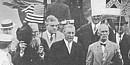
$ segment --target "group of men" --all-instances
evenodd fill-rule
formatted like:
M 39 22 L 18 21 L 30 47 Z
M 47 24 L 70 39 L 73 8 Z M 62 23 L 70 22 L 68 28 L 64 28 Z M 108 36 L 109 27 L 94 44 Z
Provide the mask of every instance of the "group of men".
M 125 18 L 125 16 L 117 16 L 116 22 L 114 22 L 115 26 L 115 30 L 112 30 L 108 24 L 109 23 L 102 23 L 101 17 L 102 19 L 102 15 L 96 15 L 91 17 L 92 19 L 91 23 L 83 25 L 76 31 L 75 26 L 69 23 L 64 26 L 63 31 L 58 31 L 58 27 L 59 23 L 58 19 L 53 15 L 49 15 L 46 19 L 45 23 L 46 29 L 46 31 L 40 34 L 39 33 L 38 24 L 36 23 L 30 23 L 24 24 L 28 26 L 32 29 L 31 35 L 32 33 L 31 39 L 32 40 L 28 43 L 23 40 L 19 40 L 19 44 L 18 42 L 15 47 L 19 50 L 13 53 L 12 51 L 9 55 L 10 50 L 11 52 L 10 48 L 12 45 L 13 38 L 11 35 L 11 30 L 13 29 L 13 25 L 14 23 L 10 20 L 5 20 L 2 24 L 1 22 L 1 27 L 0 27 L 3 33 L 1 34 L 0 35 L 0 59 L 3 61 L 0 61 L 0 65 L 12 65 L 10 64 L 19 65 L 86 65 L 129 65 L 130 63 L 130 44 L 129 42 L 130 36 L 125 33 L 124 32 L 125 28 L 126 28 L 128 23 Z M 78 41 L 76 42 L 74 41 L 74 37 L 76 36 L 78 37 Z M 11 59 L 11 55 L 12 57 L 12 62 Z

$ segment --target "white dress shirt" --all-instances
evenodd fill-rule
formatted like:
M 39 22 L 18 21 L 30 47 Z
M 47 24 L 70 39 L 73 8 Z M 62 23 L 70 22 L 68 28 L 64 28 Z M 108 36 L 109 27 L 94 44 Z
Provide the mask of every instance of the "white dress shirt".
M 106 46 L 101 45 L 102 49 L 103 54 L 105 50 L 105 48 Z M 106 44 L 107 41 L 104 42 L 104 43 L 100 41 L 101 42 L 99 43 Z
M 92 25 L 91 23 L 92 27 L 93 34 L 95 34 L 97 30 L 101 23 L 100 21 L 98 24 L 95 25 L 92 21 Z M 94 29 L 96 25 L 96 30 L 94 30 Z
M 47 34 L 50 41 L 51 36 L 52 35 L 47 31 Z M 51 40 L 49 44 L 48 43 L 49 49 L 51 47 L 52 43 L 51 43 L 53 40 L 52 38 L 52 41 Z M 53 37 L 56 35 L 54 34 L 52 36 Z
M 9 53 L 4 51 L 0 50 L 0 65 L 13 65 L 11 61 L 11 58 Z
M 72 42 L 68 43 L 68 41 L 64 39 L 65 43 L 69 53 L 70 54 L 72 46 Z
M 116 35 L 116 42 L 119 46 L 119 43 L 122 39 L 124 35 L 124 32 L 121 36 L 120 38 L 120 36 L 117 32 Z

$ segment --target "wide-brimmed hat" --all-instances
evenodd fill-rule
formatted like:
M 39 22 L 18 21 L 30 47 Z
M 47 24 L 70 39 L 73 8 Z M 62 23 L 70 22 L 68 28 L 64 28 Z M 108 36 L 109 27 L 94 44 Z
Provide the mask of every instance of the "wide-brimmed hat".
M 3 20 L 2 22 L 1 20 L 0 27 L 1 28 L 11 28 L 15 26 L 15 24 L 11 21 L 13 20 Z
M 123 24 L 128 24 L 128 23 L 125 18 L 125 16 L 118 16 L 115 22 L 113 23 L 116 24 L 120 24 L 118 23 Z
M 32 29 L 34 31 L 39 31 L 38 24 L 36 23 L 28 23 L 28 24 Z
M 13 36 L 8 34 L 0 34 L 0 42 L 10 42 L 13 40 Z M 0 43 L 0 44 L 1 44 L 2 43 Z

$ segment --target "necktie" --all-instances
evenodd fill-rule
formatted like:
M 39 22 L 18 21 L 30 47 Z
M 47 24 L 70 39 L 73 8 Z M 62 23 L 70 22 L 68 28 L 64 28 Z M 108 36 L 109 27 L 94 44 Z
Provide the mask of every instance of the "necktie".
M 121 34 L 119 37 L 119 44 L 121 41 Z
M 96 31 L 96 24 L 94 27 L 94 35 Z
M 53 39 L 52 35 L 54 34 L 51 34 L 50 37 L 50 41 L 54 40 Z
M 70 43 L 68 43 L 68 50 L 70 54 Z

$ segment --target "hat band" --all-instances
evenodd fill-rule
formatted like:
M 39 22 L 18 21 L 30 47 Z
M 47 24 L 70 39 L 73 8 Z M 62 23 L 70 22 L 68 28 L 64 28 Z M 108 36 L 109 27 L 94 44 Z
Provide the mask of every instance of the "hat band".
M 13 23 L 8 23 L 10 24 L 2 24 L 2 27 L 8 27 L 13 25 Z

